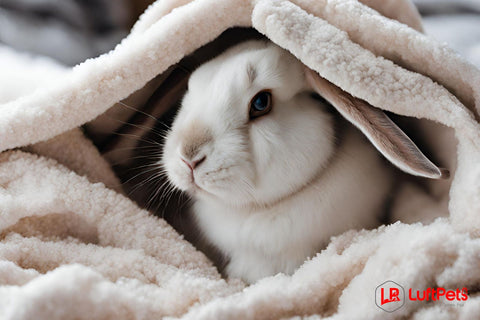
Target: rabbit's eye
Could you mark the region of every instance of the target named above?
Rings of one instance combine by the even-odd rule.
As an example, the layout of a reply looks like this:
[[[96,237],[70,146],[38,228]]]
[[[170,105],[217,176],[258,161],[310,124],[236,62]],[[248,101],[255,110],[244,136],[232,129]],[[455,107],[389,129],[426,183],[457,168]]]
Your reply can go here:
[[[264,115],[268,113],[272,108],[272,95],[270,91],[266,90],[262,91],[261,91],[254,96],[251,101],[249,113],[250,119],[253,119]]]

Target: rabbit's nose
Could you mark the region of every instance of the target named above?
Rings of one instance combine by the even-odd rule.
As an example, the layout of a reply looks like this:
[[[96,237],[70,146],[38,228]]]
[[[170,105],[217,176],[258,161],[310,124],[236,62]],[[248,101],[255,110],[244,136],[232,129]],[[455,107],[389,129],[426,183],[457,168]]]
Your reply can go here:
[[[202,156],[198,158],[196,159],[198,160],[188,160],[183,157],[181,157],[181,159],[192,171],[202,163],[206,158],[206,156]]]

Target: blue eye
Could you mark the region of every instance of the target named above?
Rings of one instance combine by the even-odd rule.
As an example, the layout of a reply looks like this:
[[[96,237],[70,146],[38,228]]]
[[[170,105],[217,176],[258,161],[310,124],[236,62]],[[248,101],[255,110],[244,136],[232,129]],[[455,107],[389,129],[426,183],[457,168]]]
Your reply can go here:
[[[255,95],[252,99],[250,105],[249,116],[250,114],[250,119],[253,119],[261,116],[266,114],[271,110],[272,106],[272,95],[270,91],[261,91]]]

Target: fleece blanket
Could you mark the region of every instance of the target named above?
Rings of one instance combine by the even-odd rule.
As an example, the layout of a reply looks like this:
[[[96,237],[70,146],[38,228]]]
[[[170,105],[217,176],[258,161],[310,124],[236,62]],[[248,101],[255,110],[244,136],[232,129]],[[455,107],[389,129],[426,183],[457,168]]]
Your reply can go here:
[[[188,319],[270,319],[303,317],[314,319],[475,319],[480,313],[480,124],[480,72],[448,47],[424,36],[419,15],[410,1],[398,0],[164,0],[151,5],[128,36],[113,51],[67,70],[48,60],[18,54],[7,48],[0,48],[0,214],[0,319],[157,319],[166,317]],[[230,27],[252,27],[293,54],[306,65],[339,87],[379,108],[401,115],[426,121],[421,127],[434,154],[452,172],[452,179],[441,184],[430,183],[421,188],[408,182],[398,188],[393,207],[393,220],[401,220],[372,230],[353,230],[333,238],[327,248],[307,261],[291,276],[279,274],[249,286],[236,279],[223,279],[211,262],[164,221],[141,209],[126,196],[110,165],[79,127],[110,110],[112,106],[166,72],[184,57],[212,41]],[[110,127],[96,123],[96,127],[108,131]]]

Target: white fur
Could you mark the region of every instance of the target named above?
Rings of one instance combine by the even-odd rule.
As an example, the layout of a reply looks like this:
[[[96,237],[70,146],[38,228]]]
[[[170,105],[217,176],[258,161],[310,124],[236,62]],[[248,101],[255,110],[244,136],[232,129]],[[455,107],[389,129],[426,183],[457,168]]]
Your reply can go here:
[[[271,43],[252,41],[237,46],[197,69],[190,78],[189,87],[165,144],[163,162],[170,180],[177,188],[189,192],[196,200],[193,208],[200,228],[208,239],[230,258],[226,271],[229,276],[239,277],[249,282],[280,272],[291,273],[308,257],[312,256],[324,246],[332,236],[353,228],[371,227],[375,225],[377,215],[390,189],[391,175],[380,159],[377,153],[355,129],[349,127],[341,136],[338,148],[335,144],[334,121],[323,105],[311,97],[305,85],[303,67],[294,57]],[[254,120],[249,120],[249,102],[255,94],[263,89],[271,89],[273,98],[273,108],[270,113]],[[186,146],[195,146],[191,160],[207,157],[194,171],[194,182],[189,167],[180,159],[186,156]],[[247,72],[252,66],[256,75],[252,84]]]

